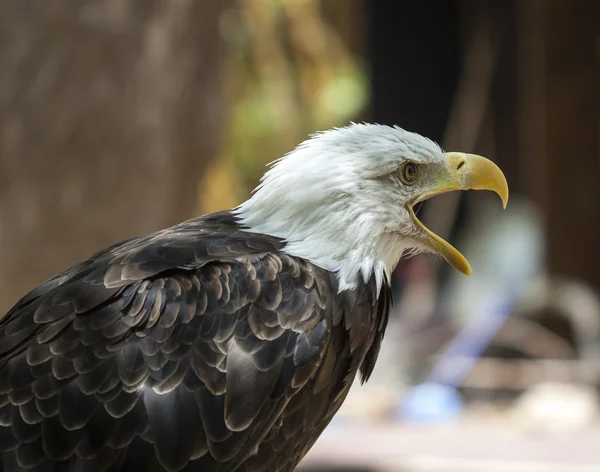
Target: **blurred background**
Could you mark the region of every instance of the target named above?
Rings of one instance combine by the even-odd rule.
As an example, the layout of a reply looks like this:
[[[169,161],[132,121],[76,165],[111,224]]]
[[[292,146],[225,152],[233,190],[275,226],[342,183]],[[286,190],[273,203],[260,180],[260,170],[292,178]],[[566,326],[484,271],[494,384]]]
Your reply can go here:
[[[474,275],[468,279],[430,255],[403,260],[393,277],[395,304],[383,351],[371,382],[355,386],[342,410],[300,466],[307,471],[600,471],[600,301],[600,2],[581,0],[219,0],[0,0],[0,312],[4,312],[22,295],[54,273],[116,241],[160,229],[197,215],[234,206],[246,199],[269,163],[291,149],[311,132],[360,120],[397,125],[430,137],[446,149],[478,153],[495,160],[506,173],[512,198],[504,212],[496,196],[481,193],[452,194],[427,201],[420,212],[427,225],[457,246],[472,263]]]

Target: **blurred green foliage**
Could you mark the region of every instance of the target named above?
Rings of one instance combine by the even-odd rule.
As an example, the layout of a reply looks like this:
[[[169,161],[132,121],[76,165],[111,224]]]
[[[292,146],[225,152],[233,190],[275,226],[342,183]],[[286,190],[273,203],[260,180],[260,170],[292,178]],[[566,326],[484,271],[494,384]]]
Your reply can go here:
[[[347,124],[351,120],[357,120],[369,101],[368,73],[360,58],[363,41],[363,14],[358,0],[240,0],[223,19],[222,31],[228,45],[225,91],[229,117],[224,128],[222,152],[213,165],[206,173],[200,188],[201,212],[209,212],[234,206],[247,197],[264,171],[267,163],[283,155],[314,131]]]

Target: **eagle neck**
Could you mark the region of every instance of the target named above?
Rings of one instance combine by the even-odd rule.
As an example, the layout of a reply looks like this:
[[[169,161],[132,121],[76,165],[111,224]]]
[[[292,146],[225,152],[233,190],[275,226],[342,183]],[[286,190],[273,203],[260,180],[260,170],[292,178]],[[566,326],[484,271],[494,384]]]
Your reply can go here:
[[[301,258],[319,267],[335,274],[338,280],[338,293],[347,290],[355,290],[362,283],[369,283],[372,278],[379,294],[385,280],[390,280],[392,272],[397,265],[405,248],[401,239],[394,233],[386,233],[378,220],[376,211],[365,211],[360,214],[338,217],[341,212],[317,210],[300,214],[291,214],[280,211],[273,212],[271,204],[267,209],[261,201],[255,202],[251,199],[234,210],[244,231],[268,235],[282,239],[284,245],[281,251],[291,256]]]

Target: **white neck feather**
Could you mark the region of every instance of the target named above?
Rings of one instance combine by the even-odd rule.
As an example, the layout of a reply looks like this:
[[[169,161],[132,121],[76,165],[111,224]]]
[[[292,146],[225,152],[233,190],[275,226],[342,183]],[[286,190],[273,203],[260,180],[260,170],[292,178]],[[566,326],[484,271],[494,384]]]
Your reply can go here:
[[[273,198],[282,202],[274,211],[272,204],[252,198],[240,206],[238,212],[242,222],[250,231],[266,234],[284,239],[287,243],[282,252],[305,259],[326,270],[336,273],[339,283],[339,291],[355,288],[361,281],[366,282],[375,276],[378,292],[381,288],[384,279],[390,280],[391,273],[396,266],[404,249],[400,241],[392,235],[380,233],[381,229],[369,214],[350,214],[348,218],[341,218],[332,208],[336,205],[315,207],[312,212],[288,214],[285,196],[281,194],[281,198]]]

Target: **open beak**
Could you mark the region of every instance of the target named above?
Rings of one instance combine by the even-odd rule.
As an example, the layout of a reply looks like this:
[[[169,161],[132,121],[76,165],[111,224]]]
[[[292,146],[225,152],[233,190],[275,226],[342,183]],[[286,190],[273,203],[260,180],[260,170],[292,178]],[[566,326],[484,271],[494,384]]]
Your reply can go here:
[[[422,231],[423,242],[445,258],[449,264],[466,275],[471,275],[471,266],[463,255],[449,243],[429,230],[415,215],[412,206],[435,195],[457,190],[491,190],[499,195],[505,208],[508,202],[509,192],[506,178],[498,166],[486,158],[472,154],[451,152],[445,154],[449,165],[448,171],[434,177],[435,181],[429,191],[421,195],[409,205],[409,211],[414,222]]]

